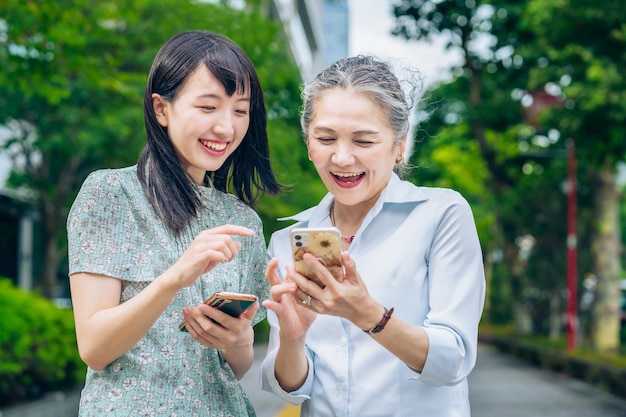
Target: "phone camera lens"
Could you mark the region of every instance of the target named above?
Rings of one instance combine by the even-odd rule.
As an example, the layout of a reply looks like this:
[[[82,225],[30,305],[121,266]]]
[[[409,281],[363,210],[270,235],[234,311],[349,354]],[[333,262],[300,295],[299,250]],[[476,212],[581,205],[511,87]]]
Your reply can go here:
[[[300,240],[302,238],[301,235],[295,235],[295,239],[298,240]]]
[[[298,247],[301,247],[302,246],[302,242],[297,242],[294,244]]]

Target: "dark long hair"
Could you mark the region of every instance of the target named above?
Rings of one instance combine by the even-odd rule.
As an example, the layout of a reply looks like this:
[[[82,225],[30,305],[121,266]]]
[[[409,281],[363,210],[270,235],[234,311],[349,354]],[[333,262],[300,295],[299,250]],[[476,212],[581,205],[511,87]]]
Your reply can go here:
[[[144,115],[147,137],[147,142],[138,162],[138,176],[144,190],[154,210],[172,232],[178,235],[195,216],[204,203],[200,199],[195,185],[183,167],[168,135],[167,129],[159,124],[153,107],[152,94],[157,93],[166,100],[173,101],[188,78],[199,65],[204,65],[221,82],[229,96],[250,89],[250,123],[242,142],[217,171],[206,173],[205,183],[211,182],[217,190],[234,192],[239,199],[252,206],[262,193],[277,194],[281,187],[276,180],[270,165],[267,129],[267,118],[264,98],[256,70],[244,51],[228,38],[212,32],[195,30],[181,33],[173,37],[164,44],[156,55],[148,77],[144,98]]]

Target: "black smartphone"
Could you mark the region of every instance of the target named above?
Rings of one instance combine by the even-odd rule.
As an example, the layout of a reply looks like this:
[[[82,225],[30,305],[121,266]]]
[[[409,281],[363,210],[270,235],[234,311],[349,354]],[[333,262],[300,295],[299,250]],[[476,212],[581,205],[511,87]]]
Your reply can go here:
[[[238,317],[253,304],[257,301],[257,295],[232,292],[216,292],[208,299],[203,303],[212,307],[217,308],[233,317]],[[187,332],[184,322],[179,325],[179,330]]]

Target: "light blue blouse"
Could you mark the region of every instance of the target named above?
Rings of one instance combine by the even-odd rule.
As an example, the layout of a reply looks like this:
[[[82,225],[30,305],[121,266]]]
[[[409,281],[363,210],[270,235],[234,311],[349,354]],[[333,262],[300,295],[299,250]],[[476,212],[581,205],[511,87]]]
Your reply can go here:
[[[394,316],[424,328],[429,338],[429,350],[423,371],[419,373],[411,369],[348,320],[319,314],[306,336],[306,351],[309,363],[309,373],[304,384],[297,392],[287,393],[281,389],[274,375],[274,364],[279,341],[277,319],[273,312],[267,311],[271,328],[268,352],[262,366],[261,375],[263,389],[274,393],[289,403],[302,404],[302,416],[328,417],[333,416],[455,417],[470,416],[467,377],[475,365],[478,327],[485,296],[485,281],[481,249],[470,205],[460,194],[449,189],[418,187],[393,175],[380,198],[364,219],[349,250],[370,293],[377,301],[389,308],[395,307]],[[289,230],[294,227],[330,226],[328,211],[333,196],[327,195],[318,205],[293,217],[298,223],[274,233],[269,244],[268,255],[279,259],[283,276],[285,264],[292,263],[289,242]]]
[[[205,206],[190,225],[178,236],[174,236],[155,215],[137,178],[137,170],[134,166],[125,169],[96,171],[86,179],[70,211],[68,221],[69,258],[70,274],[84,272],[104,275],[122,280],[121,304],[133,297],[177,261],[200,231],[228,223],[246,226],[256,231],[255,236],[241,238],[242,248],[233,261],[219,265],[199,278],[194,285],[180,290],[172,302],[138,343],[125,354],[100,371],[89,369],[80,401],[80,417],[181,416],[255,416],[254,410],[228,364],[217,349],[205,348],[187,333],[179,331],[183,308],[190,305],[199,305],[215,291],[231,291],[257,294],[260,300],[268,297],[268,285],[264,276],[266,248],[260,219],[252,209],[233,196],[208,187],[196,187]],[[261,308],[252,322],[257,323],[265,317],[265,309]]]

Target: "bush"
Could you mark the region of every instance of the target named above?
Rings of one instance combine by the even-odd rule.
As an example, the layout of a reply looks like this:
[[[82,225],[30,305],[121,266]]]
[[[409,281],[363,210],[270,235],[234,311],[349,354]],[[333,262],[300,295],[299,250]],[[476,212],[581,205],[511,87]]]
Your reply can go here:
[[[259,322],[254,328],[255,339],[254,340],[255,344],[267,344],[269,340],[269,336],[270,326],[268,321],[266,317],[265,319]]]
[[[0,405],[7,405],[38,397],[47,392],[62,390],[75,387],[84,382],[86,367],[80,358],[78,352],[72,311],[58,308],[50,301],[34,294],[18,289],[7,279],[0,279],[0,359]]]

